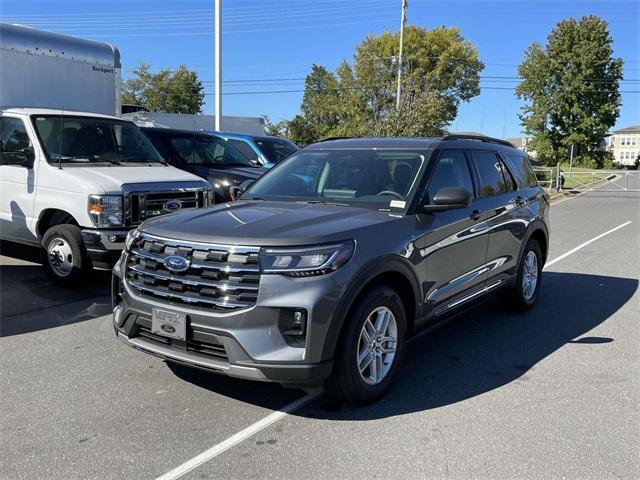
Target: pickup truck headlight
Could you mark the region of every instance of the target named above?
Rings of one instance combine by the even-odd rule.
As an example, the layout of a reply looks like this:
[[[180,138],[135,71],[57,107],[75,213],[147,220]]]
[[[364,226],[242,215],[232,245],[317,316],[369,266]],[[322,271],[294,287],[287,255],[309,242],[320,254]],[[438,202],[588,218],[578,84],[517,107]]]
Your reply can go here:
[[[88,203],[88,211],[95,226],[101,228],[115,227],[123,225],[123,201],[122,196],[116,195],[90,195]]]
[[[354,241],[350,240],[339,243],[306,247],[282,248],[272,248],[268,247],[262,248],[260,255],[261,269],[263,273],[275,273],[295,277],[305,277],[321,275],[337,270],[347,262],[353,254],[355,247]]]

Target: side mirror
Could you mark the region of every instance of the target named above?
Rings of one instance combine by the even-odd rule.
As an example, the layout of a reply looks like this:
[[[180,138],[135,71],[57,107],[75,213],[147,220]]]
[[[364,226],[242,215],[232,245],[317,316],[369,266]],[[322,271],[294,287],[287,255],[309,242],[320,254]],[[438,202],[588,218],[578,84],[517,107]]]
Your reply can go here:
[[[0,152],[0,165],[15,166],[21,166],[31,169],[33,165],[35,157],[35,153],[33,147],[28,147],[15,151],[4,151]]]
[[[234,201],[238,199],[255,181],[253,180],[246,180],[239,185],[237,186],[231,186],[229,190],[230,195],[232,200]]]
[[[423,212],[445,211],[446,210],[464,208],[468,207],[472,199],[472,194],[464,188],[456,187],[444,187],[437,192],[433,199],[433,203],[422,207]]]

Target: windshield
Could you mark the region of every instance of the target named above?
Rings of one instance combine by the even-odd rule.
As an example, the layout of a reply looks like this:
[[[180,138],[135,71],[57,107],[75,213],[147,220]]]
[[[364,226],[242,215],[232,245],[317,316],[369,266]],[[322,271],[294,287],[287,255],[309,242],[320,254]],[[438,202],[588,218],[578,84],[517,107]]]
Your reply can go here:
[[[129,122],[98,118],[55,115],[57,116],[33,116],[33,122],[49,162],[76,164],[142,164],[146,165],[152,163],[163,165],[163,160],[148,140],[136,126]]]
[[[242,198],[247,199],[263,199],[325,203],[333,203],[358,206],[380,210],[403,209],[408,205],[417,178],[424,162],[424,158],[420,152],[401,150],[301,150],[263,176],[246,191]]]
[[[216,137],[200,135],[193,136],[179,136],[171,137],[169,141],[184,161],[190,164],[212,166],[233,166],[231,165],[253,167],[253,164],[239,151],[224,139]]]
[[[297,147],[289,142],[284,140],[268,139],[254,138],[254,141],[263,153],[271,163],[278,163],[291,155],[297,151]]]

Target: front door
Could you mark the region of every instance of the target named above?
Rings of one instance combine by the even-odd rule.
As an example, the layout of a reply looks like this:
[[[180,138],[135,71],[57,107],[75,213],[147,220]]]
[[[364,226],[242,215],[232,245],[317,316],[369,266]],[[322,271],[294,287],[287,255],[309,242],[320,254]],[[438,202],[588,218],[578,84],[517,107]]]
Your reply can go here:
[[[486,278],[486,253],[488,242],[486,227],[485,201],[477,194],[471,171],[471,165],[462,150],[444,150],[440,153],[427,187],[424,204],[429,204],[440,189],[446,187],[462,187],[472,193],[473,198],[469,207],[418,215],[419,222],[425,225],[425,234],[414,242],[420,253],[422,259],[423,287],[424,302],[429,316],[442,314],[464,304],[482,292]]]
[[[0,237],[4,239],[34,243],[38,239],[31,233],[30,227],[33,221],[33,213],[35,194],[35,170],[24,166],[14,165],[0,165]],[[3,158],[8,158],[25,148],[32,146],[26,126],[21,118],[4,116],[0,120],[0,138]]]

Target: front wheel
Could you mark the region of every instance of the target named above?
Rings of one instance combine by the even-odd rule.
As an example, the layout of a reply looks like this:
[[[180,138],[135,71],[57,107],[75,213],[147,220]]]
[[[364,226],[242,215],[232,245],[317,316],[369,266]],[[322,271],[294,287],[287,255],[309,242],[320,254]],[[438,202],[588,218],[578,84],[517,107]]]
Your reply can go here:
[[[336,352],[333,375],[326,382],[326,388],[329,393],[342,400],[355,404],[364,404],[369,403],[383,396],[389,389],[401,360],[404,351],[406,327],[406,317],[402,301],[396,292],[388,287],[377,287],[365,295],[352,310]]]
[[[47,230],[42,239],[43,257],[43,261],[44,265],[54,282],[61,285],[72,285],[82,278],[89,267],[89,261],[79,227],[67,224],[53,226]]]

